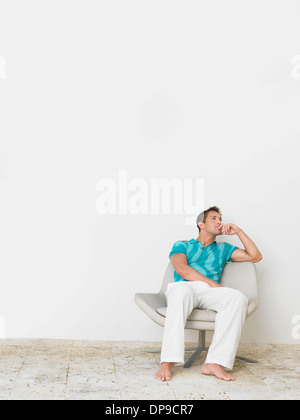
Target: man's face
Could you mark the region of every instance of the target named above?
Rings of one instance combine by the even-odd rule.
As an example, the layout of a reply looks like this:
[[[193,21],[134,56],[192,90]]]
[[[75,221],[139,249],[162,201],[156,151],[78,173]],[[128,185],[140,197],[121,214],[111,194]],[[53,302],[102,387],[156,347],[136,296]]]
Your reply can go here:
[[[210,211],[207,216],[206,221],[204,225],[204,229],[209,233],[213,235],[221,235],[222,233],[222,217],[219,213],[214,211]]]

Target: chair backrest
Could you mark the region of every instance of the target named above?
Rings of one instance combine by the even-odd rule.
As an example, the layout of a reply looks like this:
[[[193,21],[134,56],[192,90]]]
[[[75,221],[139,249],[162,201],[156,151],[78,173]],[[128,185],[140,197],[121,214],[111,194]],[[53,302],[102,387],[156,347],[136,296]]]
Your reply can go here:
[[[172,282],[174,282],[174,268],[170,261],[169,263],[163,280],[162,286],[160,292],[164,294],[166,292],[168,284]]]
[[[240,290],[250,300],[248,301],[254,300],[259,298],[259,293],[257,277],[256,267],[254,263],[250,262],[228,262],[223,271],[220,281],[222,285],[236,289]]]
[[[222,285],[236,289],[237,289],[244,293],[246,297],[250,300],[257,299],[259,296],[256,269],[255,264],[251,262],[230,262],[226,264],[222,274],[220,281]],[[170,262],[167,268],[163,281],[160,293],[165,293],[167,288],[168,284],[174,281],[174,268]]]

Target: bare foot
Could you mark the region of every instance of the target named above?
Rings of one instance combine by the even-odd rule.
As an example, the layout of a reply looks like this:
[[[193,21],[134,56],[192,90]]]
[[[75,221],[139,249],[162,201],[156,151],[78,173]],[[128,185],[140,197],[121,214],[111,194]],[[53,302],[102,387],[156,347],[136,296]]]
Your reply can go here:
[[[154,377],[156,379],[162,381],[170,381],[171,379],[171,371],[172,363],[168,362],[162,362],[159,369],[156,373]]]
[[[216,364],[204,364],[202,368],[202,373],[206,375],[216,376],[218,378],[227,381],[233,381],[236,379],[233,377],[225,371],[223,369],[220,365]]]

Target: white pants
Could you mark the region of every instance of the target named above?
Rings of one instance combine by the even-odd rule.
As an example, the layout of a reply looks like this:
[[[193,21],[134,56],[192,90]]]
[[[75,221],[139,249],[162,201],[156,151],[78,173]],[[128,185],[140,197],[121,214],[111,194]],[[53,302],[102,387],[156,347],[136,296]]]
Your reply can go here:
[[[203,309],[210,309],[217,312],[215,323],[215,330],[212,342],[207,355],[206,363],[215,363],[229,369],[233,368],[235,358],[241,335],[243,325],[246,317],[248,305],[248,301],[244,294],[237,290],[225,287],[223,288],[213,288],[201,281],[175,282],[168,285],[166,296],[168,305],[164,330],[162,350],[161,353],[161,362],[172,362],[178,364],[184,364],[184,331],[186,322],[192,310],[196,308]]]

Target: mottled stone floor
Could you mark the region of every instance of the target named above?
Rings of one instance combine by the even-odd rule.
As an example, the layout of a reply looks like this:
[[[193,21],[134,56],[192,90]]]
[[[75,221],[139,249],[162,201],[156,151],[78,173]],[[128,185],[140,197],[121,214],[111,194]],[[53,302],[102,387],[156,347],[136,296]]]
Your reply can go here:
[[[236,378],[235,382],[226,383],[213,377],[202,376],[200,372],[204,357],[202,355],[190,369],[175,368],[172,381],[167,383],[157,382],[153,377],[159,365],[159,354],[147,353],[148,348],[161,348],[159,343],[50,340],[0,340],[0,400],[59,399],[65,400],[82,399],[118,400],[153,399],[165,400],[186,399],[216,399],[233,400],[252,399],[275,400],[279,399],[300,400],[300,345],[240,345],[239,356],[246,356],[259,360],[259,365],[236,361],[233,373]]]

